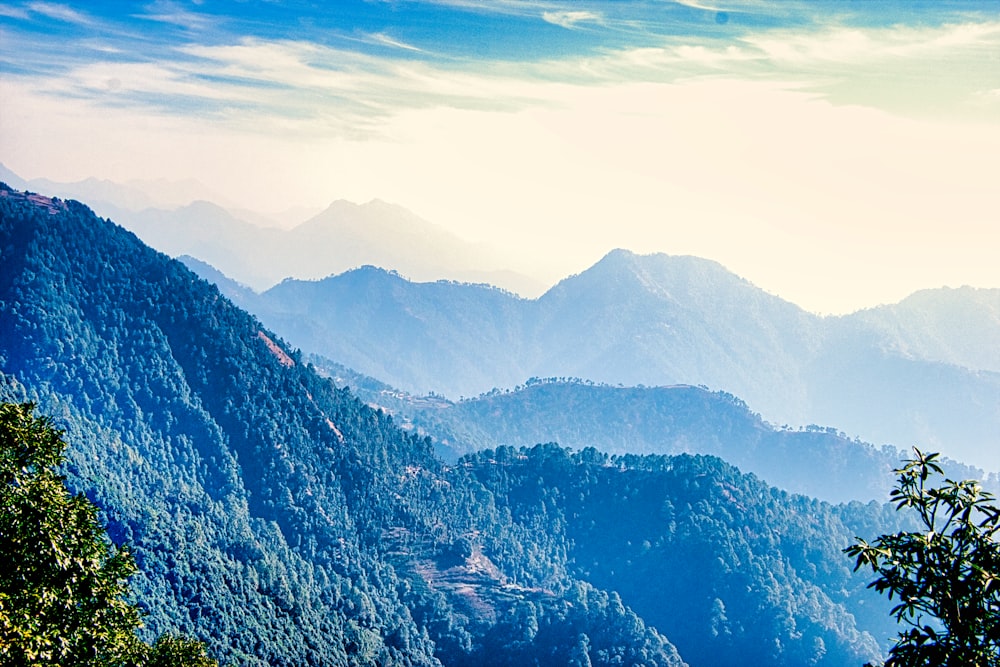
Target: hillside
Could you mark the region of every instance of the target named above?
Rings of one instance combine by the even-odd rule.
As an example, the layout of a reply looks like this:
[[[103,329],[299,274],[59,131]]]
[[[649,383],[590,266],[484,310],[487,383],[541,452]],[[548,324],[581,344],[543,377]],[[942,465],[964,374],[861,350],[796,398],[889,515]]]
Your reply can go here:
[[[702,385],[740,397],[772,424],[799,427],[817,423],[879,445],[888,444],[904,450],[915,444],[992,471],[1000,471],[1000,451],[995,446],[1000,426],[1000,373],[994,371],[990,342],[1000,338],[995,293],[945,290],[900,304],[840,318],[814,316],[753,286],[713,262],[692,257],[642,256],[615,250],[586,272],[565,279],[538,299],[524,299],[489,287],[448,282],[416,283],[372,266],[317,281],[288,280],[241,303],[296,346],[334,360],[413,394],[441,393],[454,399],[515,387],[531,377],[579,377],[599,383],[634,386]]]
[[[717,456],[779,488],[835,502],[888,498],[892,470],[899,462],[899,453],[893,448],[878,449],[830,429],[815,427],[799,430],[776,430],[731,395],[688,386],[645,388],[613,387],[576,382],[538,381],[512,392],[499,392],[450,405],[445,409],[425,409],[416,413],[412,422],[421,431],[443,437],[460,453],[506,445],[525,446],[552,441],[579,450],[594,446],[610,454],[705,454]]]
[[[864,310],[840,318],[843,328],[867,331],[886,348],[902,356],[949,364],[975,370],[1000,372],[1000,289],[979,289],[966,286],[957,289],[945,288],[917,292],[898,303]]]
[[[516,455],[517,467],[494,465],[488,457],[450,467],[433,455],[431,441],[404,432],[388,417],[317,375],[292,348],[187,270],[77,203],[23,194],[0,187],[0,391],[5,399],[32,398],[68,432],[68,483],[98,502],[113,539],[132,544],[141,573],[133,583],[152,634],[178,630],[205,640],[218,658],[242,664],[475,665],[561,664],[710,665],[735,654],[766,656],[769,665],[799,665],[803,656],[825,665],[856,665],[874,656],[893,631],[880,604],[839,551],[854,535],[891,526],[894,514],[877,505],[836,507],[787,495],[712,458],[600,459],[575,460],[557,447]],[[652,537],[643,574],[658,566],[663,578],[705,561],[705,546],[719,549],[720,568],[707,570],[695,589],[677,588],[674,578],[655,579],[676,607],[653,609],[617,563],[626,552],[594,511],[616,499],[639,498],[658,507],[675,506],[685,521],[635,505],[633,528]],[[712,540],[673,539],[668,562],[651,559],[673,525],[710,525]],[[714,640],[699,611],[705,593],[724,606],[729,632]],[[705,640],[679,654],[661,628],[695,623]],[[732,498],[712,492],[700,499],[686,495],[692,483],[703,489],[726,487]],[[541,505],[511,491],[504,479],[540,495]],[[575,499],[577,488],[596,504],[570,507],[560,499]],[[734,498],[747,514],[721,511]],[[603,472],[599,485],[592,485],[595,461]],[[639,494],[635,475],[650,482]]]

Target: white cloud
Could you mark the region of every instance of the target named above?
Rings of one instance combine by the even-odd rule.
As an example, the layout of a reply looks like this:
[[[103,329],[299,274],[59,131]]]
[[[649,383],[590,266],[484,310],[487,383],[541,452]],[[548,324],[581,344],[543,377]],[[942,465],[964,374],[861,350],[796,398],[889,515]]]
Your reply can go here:
[[[192,31],[203,30],[212,26],[213,21],[208,16],[188,11],[178,4],[169,0],[156,0],[144,8],[144,12],[134,16],[143,19],[177,26]]]
[[[978,48],[982,47],[995,48],[1000,40],[1000,22],[952,24],[938,27],[920,28],[901,26],[879,29],[835,27],[818,33],[806,33],[787,31],[777,31],[743,37],[742,41],[776,64],[796,65],[806,63],[861,63],[892,58],[918,58],[939,57],[954,49]]]
[[[562,0],[419,0],[408,0],[414,2],[424,2],[431,4],[483,14],[491,14],[528,17],[537,17],[547,12],[558,13],[568,13],[573,10],[565,10],[567,5],[573,5]],[[407,0],[381,0],[385,2],[394,2]]]
[[[706,11],[719,11],[720,7],[712,4],[704,3],[693,0],[673,0],[676,4]]]
[[[24,9],[8,6],[0,5],[0,15],[9,18],[20,19],[24,20],[29,18],[29,13]]]
[[[543,20],[558,26],[569,29],[575,29],[580,22],[599,22],[603,19],[600,15],[589,11],[544,11],[542,15]]]
[[[80,12],[66,5],[44,2],[33,2],[26,5],[30,11],[56,20],[79,25],[88,25],[92,24],[92,20],[88,17]]]
[[[368,36],[371,42],[378,44],[415,52],[422,52],[422,49],[393,38],[385,33],[372,33]]]

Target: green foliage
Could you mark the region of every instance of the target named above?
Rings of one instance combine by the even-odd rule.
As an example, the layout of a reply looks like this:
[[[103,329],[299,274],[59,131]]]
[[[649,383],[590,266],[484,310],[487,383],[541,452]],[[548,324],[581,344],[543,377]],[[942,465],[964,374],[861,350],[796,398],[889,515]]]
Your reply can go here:
[[[204,644],[184,637],[164,634],[160,636],[156,641],[149,652],[146,667],[216,667],[217,663],[207,656]]]
[[[0,571],[0,664],[83,666],[211,667],[217,663],[207,657],[203,644],[179,637],[161,637],[151,649],[135,636],[141,624],[139,609],[128,601],[127,581],[137,570],[128,548],[115,548],[107,539],[97,517],[97,509],[84,495],[71,495],[55,469],[64,463],[62,434],[45,417],[33,417],[33,404],[1,403],[0,408],[0,561],[5,565]]]
[[[877,576],[869,586],[899,601],[890,613],[907,628],[901,631],[886,663],[887,667],[943,666],[947,667],[1000,665],[1000,544],[996,541],[1000,527],[1000,512],[993,495],[983,491],[977,482],[945,480],[936,486],[933,478],[944,475],[936,454],[925,454],[914,448],[915,456],[896,472],[897,484],[891,495],[897,510],[908,509],[915,513],[920,523],[919,530],[882,535],[872,544],[860,539],[844,551],[855,560],[855,569],[870,567]]]
[[[72,496],[54,470],[62,461],[63,441],[45,418],[33,418],[31,405],[4,404],[0,406],[0,561],[5,565],[0,571],[0,656],[5,664],[126,665],[142,655],[142,646],[134,634],[140,623],[138,610],[126,601],[127,580],[136,570],[127,549],[117,549],[108,543],[97,520],[96,509],[83,495]]]

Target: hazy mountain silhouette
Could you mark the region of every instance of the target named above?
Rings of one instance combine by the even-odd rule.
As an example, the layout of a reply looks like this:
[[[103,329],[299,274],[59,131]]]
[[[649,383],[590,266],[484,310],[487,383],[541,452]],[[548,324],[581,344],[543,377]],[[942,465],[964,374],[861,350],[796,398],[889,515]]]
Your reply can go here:
[[[60,183],[44,179],[25,181],[0,164],[0,175],[13,186],[91,203],[95,211],[136,233],[145,243],[174,257],[188,255],[206,262],[237,281],[261,291],[286,278],[317,279],[365,265],[387,266],[415,280],[447,279],[499,285],[516,292],[537,296],[544,288],[541,282],[509,268],[511,261],[482,244],[472,244],[396,205],[377,200],[361,205],[339,200],[314,216],[287,223],[294,210],[274,215],[283,221],[241,209],[238,203],[229,203],[195,181],[135,181],[125,184],[91,178],[77,183]]]
[[[840,318],[844,328],[869,332],[882,348],[899,356],[956,365],[973,370],[1000,372],[1000,289],[984,289],[965,286],[957,289],[943,288],[918,291],[899,303],[863,310]]]
[[[152,246],[173,256],[190,255],[207,262],[229,276],[258,290],[265,289],[290,276],[305,279],[317,279],[367,264],[390,266],[416,280],[451,279],[502,284],[512,289],[538,293],[538,284],[525,276],[498,268],[504,263],[486,248],[468,243],[402,208],[376,200],[363,205],[338,200],[320,214],[290,229],[259,226],[234,215],[227,210],[208,202],[196,202],[175,210],[150,209],[137,213],[122,212],[115,218]]]
[[[978,345],[1000,338],[994,315],[995,291],[945,290],[918,295],[903,303],[843,317],[818,317],[759,289],[714,262],[693,257],[641,256],[618,249],[581,274],[567,278],[537,299],[522,299],[498,289],[450,282],[416,283],[372,266],[318,281],[287,280],[243,304],[293,343],[414,394],[438,392],[454,398],[517,386],[529,377],[577,377],[614,385],[703,385],[737,395],[767,420],[778,425],[830,425],[873,443],[941,450],[954,458],[1000,471],[996,434],[1000,432],[1000,374],[991,370],[996,352],[978,352]]]
[[[91,208],[100,215],[117,219],[125,213],[141,211],[150,208],[176,208],[200,200],[223,201],[219,195],[196,180],[169,181],[164,179],[150,180],[131,180],[125,184],[105,179],[90,178],[73,182],[61,182],[46,178],[24,179],[0,163],[0,180],[19,190],[29,190],[67,199],[71,198],[86,201]]]

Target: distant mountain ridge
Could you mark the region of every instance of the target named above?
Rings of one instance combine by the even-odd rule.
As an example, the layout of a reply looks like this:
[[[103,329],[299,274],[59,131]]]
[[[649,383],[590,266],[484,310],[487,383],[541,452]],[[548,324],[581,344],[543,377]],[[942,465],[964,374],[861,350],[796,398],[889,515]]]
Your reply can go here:
[[[904,450],[915,444],[994,471],[1000,470],[1000,373],[993,370],[1000,341],[999,290],[943,290],[923,293],[899,304],[839,317],[819,317],[765,292],[707,259],[661,255],[641,256],[618,249],[581,274],[567,278],[537,299],[524,299],[484,286],[450,282],[416,283],[372,266],[317,281],[288,280],[241,303],[301,349],[320,354],[414,394],[437,392],[455,398],[517,386],[530,377],[578,377],[614,385],[701,385],[735,394],[775,425],[830,425],[875,444],[889,443]]]
[[[208,199],[220,201],[219,195],[195,180],[175,181],[158,180],[150,181],[135,180],[125,183],[91,177],[77,182],[59,182],[46,178],[24,179],[0,162],[0,180],[19,190],[30,190],[67,199],[86,201],[96,211],[105,216],[124,211],[139,211],[150,208],[174,208],[189,204],[194,201]]]
[[[170,254],[195,256],[224,274],[257,288],[291,274],[312,272],[316,279],[337,271],[332,247],[344,247],[350,256],[338,266],[348,270],[363,264],[390,266],[413,280],[429,280],[448,273],[450,287],[394,287],[377,314],[361,303],[349,322],[334,322],[337,303],[316,296],[325,288],[300,287],[295,279],[258,298],[235,284],[226,294],[260,316],[300,347],[337,360],[414,393],[442,392],[454,398],[515,386],[529,377],[583,377],[613,384],[699,384],[737,394],[774,424],[829,424],[871,442],[936,449],[994,471],[1000,468],[1000,325],[1000,291],[968,288],[927,290],[898,303],[839,317],[820,318],[753,287],[714,262],[692,258],[647,259],[614,251],[592,268],[567,279],[536,300],[478,302],[486,284],[502,284],[515,291],[530,292],[516,276],[456,268],[438,271],[449,259],[412,264],[422,239],[433,239],[415,216],[393,205],[336,203],[296,231],[257,226],[212,203],[196,202],[176,210],[121,211],[118,220],[138,216],[132,226],[149,243]],[[460,249],[449,254],[486,267],[477,254],[433,241],[435,247]],[[317,312],[298,312],[279,301],[314,303]],[[482,283],[471,294],[455,281]],[[375,298],[377,278],[370,276],[369,296]],[[313,293],[305,299],[291,295],[297,288]],[[429,300],[415,292],[432,289],[437,293]],[[87,181],[90,186],[108,189],[115,184]],[[383,215],[395,216],[396,222],[384,224]],[[266,274],[271,264],[287,268]],[[383,243],[386,236],[399,240],[396,245]],[[303,251],[318,259],[311,265]],[[456,316],[456,303],[467,313]],[[0,172],[22,182],[7,169]],[[449,330],[449,317],[459,324]],[[387,315],[395,307],[402,315]]]
[[[370,405],[386,409],[406,428],[432,437],[439,454],[449,461],[479,450],[553,442],[578,450],[594,447],[613,455],[703,453],[719,457],[781,489],[832,502],[886,500],[892,483],[891,471],[912,452],[888,445],[877,447],[830,427],[778,428],[764,421],[740,399],[727,393],[694,386],[627,387],[599,384],[575,378],[532,378],[524,385],[454,402],[440,395],[414,396],[317,355],[306,356],[317,370],[343,387],[348,387]],[[955,460],[942,459],[947,475],[954,479],[979,479],[987,491],[1000,492],[1000,475]]]
[[[369,264],[390,267],[415,280],[446,279],[500,285],[515,292],[536,295],[543,290],[542,282],[509,268],[511,261],[482,244],[470,243],[403,208],[377,199],[361,205],[339,199],[322,211],[289,227],[248,211],[241,211],[236,203],[217,203],[220,197],[196,182],[138,182],[123,184],[93,178],[74,183],[59,183],[46,179],[24,180],[0,163],[0,178],[18,189],[29,189],[87,202],[102,216],[110,218],[137,234],[147,244],[174,257],[188,255],[204,261],[234,279],[259,291],[270,287],[286,278],[317,279]]]
[[[389,266],[417,280],[451,279],[503,284],[512,289],[533,292],[540,291],[537,282],[515,272],[481,267],[499,267],[503,262],[486,248],[468,243],[400,207],[377,200],[361,205],[339,200],[317,215],[289,229],[259,226],[211,202],[197,201],[177,209],[147,209],[139,212],[117,211],[111,216],[152,246],[172,256],[190,255],[210,264],[229,276],[258,290],[270,287],[290,276],[306,279],[318,279],[366,264]]]
[[[945,288],[918,291],[898,303],[862,310],[840,318],[846,325],[871,332],[872,336],[881,340],[884,347],[905,357],[923,359],[955,365],[969,369],[1000,372],[1000,289],[987,289],[965,286],[958,288]]]

